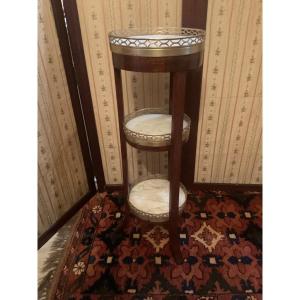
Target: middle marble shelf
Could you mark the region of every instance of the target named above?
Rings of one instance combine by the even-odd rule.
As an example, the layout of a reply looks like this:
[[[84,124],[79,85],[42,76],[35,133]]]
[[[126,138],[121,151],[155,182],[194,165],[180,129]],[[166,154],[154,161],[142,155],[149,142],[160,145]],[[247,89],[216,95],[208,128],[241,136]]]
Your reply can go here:
[[[145,108],[132,113],[128,115],[124,118],[123,128],[127,142],[135,147],[143,147],[149,150],[157,148],[161,148],[170,146],[171,142],[172,119],[172,115],[169,114],[167,109],[159,108]],[[185,142],[188,140],[189,136],[191,121],[189,117],[184,113],[183,126],[182,137],[182,141]]]

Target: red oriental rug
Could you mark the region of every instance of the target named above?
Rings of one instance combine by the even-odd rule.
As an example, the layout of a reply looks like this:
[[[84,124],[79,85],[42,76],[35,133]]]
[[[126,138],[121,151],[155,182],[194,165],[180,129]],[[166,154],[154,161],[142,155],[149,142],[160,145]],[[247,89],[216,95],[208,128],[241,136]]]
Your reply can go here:
[[[128,226],[123,231],[116,235],[114,229],[122,217],[123,197],[117,193],[96,195],[84,207],[78,222],[75,226],[60,266],[54,279],[50,299],[86,300],[103,299],[165,300],[169,299],[204,300],[258,300],[262,298],[262,198],[260,193],[246,193],[204,192],[200,191],[189,195],[180,226],[181,250],[185,259],[183,265],[178,265],[174,262],[169,247],[167,230],[163,226],[146,223],[131,215]]]

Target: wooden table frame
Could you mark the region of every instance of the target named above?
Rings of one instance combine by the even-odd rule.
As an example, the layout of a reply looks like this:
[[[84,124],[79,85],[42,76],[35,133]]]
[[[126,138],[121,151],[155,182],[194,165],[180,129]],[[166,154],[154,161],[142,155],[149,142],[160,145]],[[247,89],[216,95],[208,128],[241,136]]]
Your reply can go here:
[[[183,258],[180,250],[179,227],[180,222],[179,209],[179,192],[181,172],[182,139],[183,121],[186,92],[186,80],[188,72],[198,72],[202,64],[203,53],[199,53],[179,56],[159,57],[149,57],[131,56],[120,54],[112,53],[114,70],[119,122],[122,160],[124,192],[126,196],[125,213],[122,225],[127,224],[127,219],[129,214],[128,195],[129,197],[128,182],[128,167],[126,141],[125,134],[122,125],[124,122],[124,106],[122,86],[121,70],[140,72],[170,72],[170,96],[169,113],[172,114],[172,123],[171,142],[170,146],[150,148],[146,147],[136,147],[137,145],[130,144],[139,149],[151,151],[168,151],[169,167],[170,194],[169,211],[169,218],[167,226],[169,231],[170,246],[176,263],[183,263]],[[197,126],[197,124],[191,124],[191,126]]]

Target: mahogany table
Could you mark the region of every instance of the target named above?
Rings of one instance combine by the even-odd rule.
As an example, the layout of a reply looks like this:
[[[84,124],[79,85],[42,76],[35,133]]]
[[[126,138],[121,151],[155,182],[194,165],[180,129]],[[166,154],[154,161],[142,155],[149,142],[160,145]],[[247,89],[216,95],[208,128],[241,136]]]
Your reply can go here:
[[[113,61],[118,111],[122,159],[124,189],[127,197],[125,213],[125,221],[130,212],[148,221],[155,222],[167,222],[170,244],[174,259],[178,264],[183,262],[180,246],[179,232],[180,214],[186,201],[187,193],[184,187],[180,182],[182,145],[188,138],[190,125],[197,126],[197,124],[190,124],[190,118],[184,114],[184,106],[186,90],[186,78],[187,72],[193,72],[198,70],[203,62],[205,31],[199,29],[183,28],[156,28],[144,30],[136,29],[114,31],[109,34],[109,38]],[[122,88],[121,70],[140,72],[170,72],[170,86],[169,111],[165,111],[158,108],[147,108],[124,117],[124,108]],[[137,183],[129,190],[128,177],[128,169],[126,141],[132,146],[141,150],[152,151],[168,151],[169,168],[168,173],[168,181],[160,176]],[[162,197],[158,195],[167,195],[167,199]]]

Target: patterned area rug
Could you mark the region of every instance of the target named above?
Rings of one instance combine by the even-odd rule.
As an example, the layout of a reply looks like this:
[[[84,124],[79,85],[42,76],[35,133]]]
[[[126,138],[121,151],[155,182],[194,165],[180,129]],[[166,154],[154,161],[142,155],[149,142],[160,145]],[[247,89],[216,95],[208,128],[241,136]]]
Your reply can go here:
[[[73,234],[54,280],[54,284],[51,291],[51,299],[87,300],[98,299],[117,299],[154,300],[158,299],[215,300],[262,300],[262,204],[261,194],[257,193],[230,194],[223,192],[204,192],[200,191],[189,195],[180,226],[181,251],[184,257],[184,263],[177,266],[172,257],[168,241],[168,232],[163,226],[150,224],[131,216],[129,222],[123,233],[116,234],[114,229],[122,217],[123,197],[117,193],[95,196],[85,206]]]

